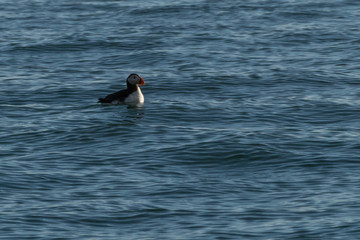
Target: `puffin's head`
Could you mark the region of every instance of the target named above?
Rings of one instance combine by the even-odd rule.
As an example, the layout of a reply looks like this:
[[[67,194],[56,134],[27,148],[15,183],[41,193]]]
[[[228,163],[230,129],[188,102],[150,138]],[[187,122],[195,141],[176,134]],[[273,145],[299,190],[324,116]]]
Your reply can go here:
[[[138,74],[133,74],[135,73],[131,74],[130,74],[127,79],[127,83],[131,84],[132,85],[145,85],[145,81],[144,83],[143,77],[142,79]]]

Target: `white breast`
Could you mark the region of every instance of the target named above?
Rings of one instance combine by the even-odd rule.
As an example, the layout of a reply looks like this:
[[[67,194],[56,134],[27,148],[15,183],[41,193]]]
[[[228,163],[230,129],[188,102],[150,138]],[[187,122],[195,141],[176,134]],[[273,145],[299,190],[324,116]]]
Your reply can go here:
[[[136,104],[143,103],[144,101],[144,97],[142,93],[140,88],[138,87],[137,86],[137,91],[136,91],[132,93],[125,99],[125,103],[128,104]]]

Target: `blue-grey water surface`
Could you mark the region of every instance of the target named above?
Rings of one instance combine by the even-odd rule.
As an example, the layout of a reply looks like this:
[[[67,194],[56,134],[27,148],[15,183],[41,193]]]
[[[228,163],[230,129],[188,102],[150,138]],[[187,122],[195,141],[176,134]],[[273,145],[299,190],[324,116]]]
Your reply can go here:
[[[0,239],[295,239],[357,239],[360,235],[360,81],[360,2],[356,0],[241,0],[115,1],[0,0]],[[96,99],[124,88],[126,77],[134,72],[143,77],[146,83],[142,88],[146,103],[139,108],[123,105],[101,106]]]

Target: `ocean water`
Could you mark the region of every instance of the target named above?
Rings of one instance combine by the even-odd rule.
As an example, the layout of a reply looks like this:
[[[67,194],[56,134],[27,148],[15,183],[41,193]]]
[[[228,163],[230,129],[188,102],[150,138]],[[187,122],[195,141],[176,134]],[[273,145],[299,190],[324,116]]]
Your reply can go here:
[[[271,239],[357,239],[360,235],[360,81],[360,30],[360,2],[356,0],[273,0],[211,1],[207,0],[149,1],[82,0],[66,1],[42,0],[0,0],[0,239]],[[146,83],[142,88],[146,103],[140,108],[121,105],[102,106],[96,102],[98,98],[124,88],[126,76],[134,72],[143,77]]]

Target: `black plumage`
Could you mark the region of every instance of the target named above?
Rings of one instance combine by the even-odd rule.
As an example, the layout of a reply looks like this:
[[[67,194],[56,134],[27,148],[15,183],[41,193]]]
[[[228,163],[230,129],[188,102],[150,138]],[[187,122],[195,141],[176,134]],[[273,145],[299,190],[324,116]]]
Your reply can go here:
[[[113,101],[124,102],[124,101],[129,95],[137,90],[137,86],[135,85],[133,85],[128,82],[127,83],[127,89],[124,89],[108,95],[104,98],[99,98],[99,101],[97,102],[104,103],[112,103]]]

